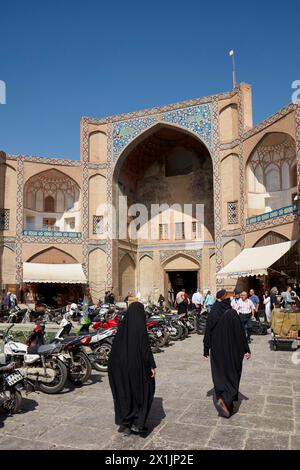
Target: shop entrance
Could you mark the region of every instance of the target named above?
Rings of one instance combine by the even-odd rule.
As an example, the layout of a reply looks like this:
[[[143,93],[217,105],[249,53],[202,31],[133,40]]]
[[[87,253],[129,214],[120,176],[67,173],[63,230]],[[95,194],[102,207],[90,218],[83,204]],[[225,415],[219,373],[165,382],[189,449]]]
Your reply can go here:
[[[198,286],[198,271],[167,271],[168,284],[171,284],[172,289],[173,293],[175,299],[176,295],[180,290],[185,289],[188,295],[194,293]]]
[[[27,303],[33,302],[37,302],[44,303],[49,306],[54,307],[59,307],[66,306],[67,302],[72,302],[77,303],[83,299],[83,284],[74,284],[52,283],[33,283],[24,285],[22,290],[23,301]]]

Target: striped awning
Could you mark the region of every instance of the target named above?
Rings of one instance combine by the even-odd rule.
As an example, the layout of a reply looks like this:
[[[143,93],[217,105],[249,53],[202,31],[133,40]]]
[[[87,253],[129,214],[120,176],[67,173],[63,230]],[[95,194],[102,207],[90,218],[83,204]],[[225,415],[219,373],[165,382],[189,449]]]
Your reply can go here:
[[[259,247],[249,248],[245,249],[235,258],[217,273],[218,276],[222,278],[234,278],[268,274],[268,269],[290,249],[296,242],[295,240],[276,244]]]
[[[23,282],[32,283],[58,283],[79,284],[83,284],[87,283],[81,264],[55,264],[33,263],[27,262],[23,264]]]

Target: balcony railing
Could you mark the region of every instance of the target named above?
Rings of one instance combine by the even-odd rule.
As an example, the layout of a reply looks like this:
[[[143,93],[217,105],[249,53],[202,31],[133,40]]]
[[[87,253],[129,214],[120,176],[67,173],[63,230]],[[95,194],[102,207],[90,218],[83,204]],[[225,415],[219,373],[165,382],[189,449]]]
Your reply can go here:
[[[23,230],[23,236],[34,237],[41,237],[72,238],[81,238],[82,234],[81,232],[71,231],[73,232],[56,230],[40,229],[27,229],[27,228]]]
[[[297,214],[298,209],[297,208],[297,204],[293,204],[288,206],[287,206],[265,213],[250,217],[246,219],[246,225],[249,225],[257,223],[262,222],[279,217],[290,214]]]

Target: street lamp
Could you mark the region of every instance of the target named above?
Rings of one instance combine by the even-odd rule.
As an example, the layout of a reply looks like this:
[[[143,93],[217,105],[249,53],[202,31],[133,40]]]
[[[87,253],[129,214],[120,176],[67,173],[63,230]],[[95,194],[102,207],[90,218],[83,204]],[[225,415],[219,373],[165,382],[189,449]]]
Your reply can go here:
[[[233,90],[236,86],[236,73],[235,58],[235,54],[233,48],[231,51],[230,49],[229,56],[232,57],[232,65],[233,71],[232,69],[233,83]]]

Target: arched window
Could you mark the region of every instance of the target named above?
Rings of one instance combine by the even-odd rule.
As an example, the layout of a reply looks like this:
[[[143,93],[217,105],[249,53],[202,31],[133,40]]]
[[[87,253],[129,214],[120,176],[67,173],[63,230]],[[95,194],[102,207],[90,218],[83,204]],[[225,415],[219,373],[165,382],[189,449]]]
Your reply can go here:
[[[263,170],[261,166],[262,165],[257,165],[256,169],[255,170],[255,192],[259,193],[263,193],[265,192],[264,181],[264,177]]]
[[[27,205],[29,209],[34,210],[35,210],[35,195],[31,190],[29,193],[28,191],[27,200]]]
[[[67,205],[66,209],[69,210],[73,208],[74,204],[74,199],[72,195],[70,194],[67,195],[67,199],[66,201]]]
[[[55,202],[53,197],[51,196],[47,196],[45,199],[44,204],[44,208],[45,212],[55,212]]]
[[[291,188],[290,187],[290,168],[288,162],[284,162],[281,169],[282,177],[282,188],[283,190]]]
[[[57,197],[56,195],[57,201],[57,212],[64,212],[65,208],[65,199],[64,194],[62,190],[58,190],[57,193]]]
[[[266,169],[265,175],[266,177],[266,188],[267,192],[271,192],[280,191],[281,187],[280,180],[280,171],[278,167],[274,164],[270,164]]]
[[[290,172],[290,176],[291,186],[292,188],[297,186],[297,166],[295,162],[291,168]]]

